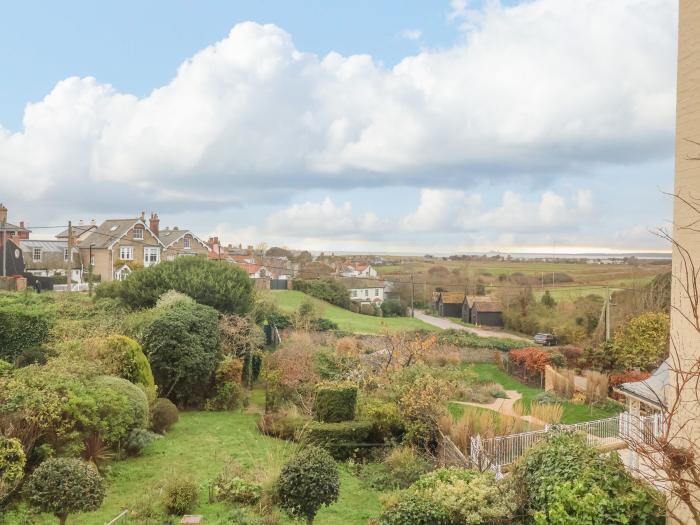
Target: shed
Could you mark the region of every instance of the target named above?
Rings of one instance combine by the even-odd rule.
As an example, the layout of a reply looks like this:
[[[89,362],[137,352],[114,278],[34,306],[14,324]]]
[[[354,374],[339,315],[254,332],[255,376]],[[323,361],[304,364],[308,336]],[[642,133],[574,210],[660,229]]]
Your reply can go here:
[[[462,317],[465,300],[465,294],[457,292],[441,292],[437,302],[437,311],[440,316],[445,317]]]
[[[483,299],[476,300],[470,310],[470,322],[473,324],[487,326],[503,326],[503,309],[499,300],[488,297],[484,297]]]

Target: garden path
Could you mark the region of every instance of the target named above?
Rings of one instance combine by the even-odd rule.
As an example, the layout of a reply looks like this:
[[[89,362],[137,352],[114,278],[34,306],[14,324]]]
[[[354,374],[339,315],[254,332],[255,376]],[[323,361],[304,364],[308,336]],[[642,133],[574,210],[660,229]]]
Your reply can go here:
[[[486,329],[482,328],[468,327],[445,318],[432,316],[416,309],[414,312],[414,317],[424,322],[443,329],[451,329],[469,332],[482,337],[491,337],[529,341],[528,339],[497,329]]]
[[[515,390],[507,390],[505,392],[508,397],[507,399],[496,398],[490,403],[482,403],[458,401],[453,402],[457,404],[475,407],[494,411],[502,414],[508,416],[521,419],[531,424],[538,425],[544,427],[546,423],[532,416],[519,414],[514,408],[515,403],[519,401],[522,397],[521,393]]]

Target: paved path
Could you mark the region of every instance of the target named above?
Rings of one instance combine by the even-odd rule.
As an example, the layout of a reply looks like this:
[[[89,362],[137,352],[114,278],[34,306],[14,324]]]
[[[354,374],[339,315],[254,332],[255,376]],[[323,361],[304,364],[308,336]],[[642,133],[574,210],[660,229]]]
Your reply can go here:
[[[493,337],[529,341],[528,339],[495,329],[488,329],[469,327],[455,322],[446,318],[432,316],[418,310],[414,310],[414,317],[434,326],[444,329],[454,329],[469,332],[482,337]]]
[[[458,401],[451,401],[454,403],[462,405],[471,406],[494,411],[515,418],[521,419],[537,426],[544,427],[547,423],[529,415],[522,415],[514,410],[514,404],[522,398],[522,394],[514,390],[507,390],[505,392],[508,397],[507,399],[502,399],[498,398],[490,403],[482,403]]]

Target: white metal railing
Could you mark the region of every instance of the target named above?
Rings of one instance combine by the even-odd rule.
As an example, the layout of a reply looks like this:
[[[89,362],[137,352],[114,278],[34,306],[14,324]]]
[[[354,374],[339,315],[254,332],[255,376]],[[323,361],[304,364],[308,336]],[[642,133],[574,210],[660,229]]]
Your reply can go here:
[[[661,433],[663,422],[663,417],[661,413],[648,416],[637,416],[624,412],[614,417],[569,425],[547,425],[544,430],[539,430],[484,439],[478,435],[471,438],[470,447],[470,457],[474,465],[482,469],[490,468],[499,474],[501,467],[513,463],[535,444],[552,431],[570,431],[584,433],[588,445],[599,446],[621,441],[628,443],[650,442]]]
[[[125,510],[124,510],[118,515],[110,521],[104,525],[116,525],[119,523],[124,523],[124,524],[128,522],[129,510],[127,509]]]

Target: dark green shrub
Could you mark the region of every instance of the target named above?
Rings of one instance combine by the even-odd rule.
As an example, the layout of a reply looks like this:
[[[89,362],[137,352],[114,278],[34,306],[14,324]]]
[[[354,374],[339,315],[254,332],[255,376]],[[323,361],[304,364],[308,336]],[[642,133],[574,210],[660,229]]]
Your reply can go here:
[[[143,345],[157,383],[166,396],[181,403],[190,404],[201,402],[212,379],[213,374],[220,360],[219,343],[218,314],[213,308],[195,303],[177,302],[167,307],[155,309],[157,314],[143,330]]]
[[[118,435],[122,437],[133,428],[148,428],[149,412],[148,400],[144,391],[126,379],[110,376],[102,376],[95,379],[95,392],[99,392],[101,388],[106,388],[117,394],[124,400],[122,405],[103,406],[102,412],[108,427],[113,430],[106,433],[106,438],[113,434],[115,442]]]
[[[68,515],[77,512],[87,512],[96,510],[101,506],[105,493],[101,477],[94,468],[79,460],[66,458],[55,458],[43,462],[33,473],[24,487],[24,491],[28,504],[44,512],[50,513],[58,517],[61,525],[65,524]]]
[[[15,367],[21,368],[33,364],[44,365],[48,360],[50,353],[48,349],[42,346],[27,348],[18,355],[15,361]]]
[[[406,431],[403,419],[398,407],[395,403],[388,402],[377,399],[369,399],[362,404],[361,409],[361,418],[371,422],[373,426],[369,438],[370,442],[375,442],[380,443],[394,441],[399,442]]]
[[[293,280],[293,288],[313,297],[326,301],[342,308],[349,309],[351,304],[349,293],[347,289],[341,282],[329,278],[313,279],[308,279],[298,278]]]
[[[6,438],[0,435],[0,510],[4,500],[21,480],[24,474],[24,468],[26,464],[26,457],[21,442],[13,438]]]
[[[337,465],[327,452],[316,447],[307,447],[295,456],[283,467],[278,480],[278,494],[281,506],[295,516],[306,518],[308,524],[312,523],[320,507],[324,505],[329,505],[337,501],[339,494],[339,477]]]
[[[385,457],[384,462],[388,469],[393,483],[393,488],[405,489],[410,486],[431,469],[431,463],[419,455],[413,448],[407,447],[401,447],[393,450]]]
[[[0,360],[0,377],[2,377],[10,374],[14,369],[15,368],[13,364],[8,362],[1,359]]]
[[[322,332],[327,331],[338,330],[338,324],[331,320],[323,318],[317,318],[312,320],[310,328],[315,331]]]
[[[205,402],[205,410],[212,411],[218,411],[233,410],[240,407],[243,399],[243,391],[239,382],[228,381],[218,384],[216,387],[214,395]]]
[[[335,459],[344,460],[352,456],[356,449],[361,448],[368,443],[368,439],[371,433],[373,426],[372,422],[364,421],[351,421],[336,423],[323,423],[314,421],[309,423],[304,430],[305,434],[303,438],[310,443],[321,447],[327,450]]]
[[[0,305],[0,358],[12,363],[24,351],[29,348],[38,347],[48,340],[49,331],[53,323],[52,319],[42,308],[31,305],[18,304]]]
[[[102,283],[94,287],[94,296],[96,302],[102,299],[117,299],[121,300],[122,285],[123,281],[110,281]]]
[[[243,314],[250,310],[253,300],[253,284],[243,269],[234,265],[222,264],[199,257],[179,257],[172,261],[164,261],[157,265],[135,272],[123,282],[118,293],[127,305],[136,308],[145,308],[154,306],[161,295],[172,290],[188,295],[199,303],[210,306],[222,312]]]
[[[163,491],[163,504],[168,514],[178,516],[189,514],[194,510],[197,504],[199,493],[199,487],[193,480],[187,477],[175,476],[170,478],[165,485]]]
[[[380,306],[383,317],[396,317],[405,316],[405,310],[399,301],[391,300],[384,300]]]
[[[445,508],[441,505],[424,496],[407,491],[403,491],[388,495],[383,503],[383,507],[379,519],[379,525],[450,525],[449,516]]]
[[[322,383],[317,386],[314,408],[314,415],[317,420],[328,423],[333,423],[353,420],[355,416],[356,405],[358,389],[356,385],[349,383]]]
[[[126,453],[131,456],[136,456],[140,455],[144,448],[160,436],[142,428],[137,428],[131,430],[124,440],[123,448]]]
[[[179,412],[176,406],[168,398],[158,398],[156,400],[151,408],[151,429],[158,434],[165,434],[179,419]]]

